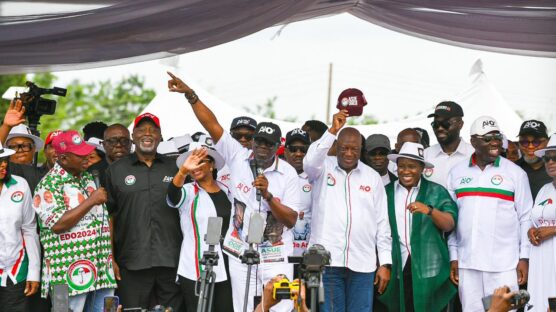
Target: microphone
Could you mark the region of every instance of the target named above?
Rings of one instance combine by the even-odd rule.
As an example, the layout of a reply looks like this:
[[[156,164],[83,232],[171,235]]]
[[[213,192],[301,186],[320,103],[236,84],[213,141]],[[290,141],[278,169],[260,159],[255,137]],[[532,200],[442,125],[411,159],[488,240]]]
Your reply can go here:
[[[262,175],[264,171],[264,169],[258,167],[255,159],[251,159],[249,162],[252,174],[254,179],[256,179],[258,175]],[[261,192],[258,188],[256,191],[256,197],[257,201],[261,202]]]
[[[219,217],[209,217],[208,219],[207,232],[205,236],[205,240],[206,244],[210,246],[219,245],[221,241],[221,232],[222,228],[223,218]]]
[[[99,171],[95,169],[91,171],[91,173],[93,177],[96,188],[99,189],[101,187],[100,182],[99,175]]]
[[[247,243],[252,244],[258,244],[262,243],[264,231],[264,221],[263,217],[260,213],[254,212],[253,212],[249,220],[249,225],[247,239]]]

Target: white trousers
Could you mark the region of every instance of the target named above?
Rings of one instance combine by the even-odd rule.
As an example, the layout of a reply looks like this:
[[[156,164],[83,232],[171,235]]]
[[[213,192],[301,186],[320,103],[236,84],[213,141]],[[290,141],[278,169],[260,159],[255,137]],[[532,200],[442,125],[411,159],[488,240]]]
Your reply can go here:
[[[495,289],[504,286],[510,287],[511,291],[518,291],[517,274],[516,269],[503,272],[486,272],[469,269],[463,269],[459,268],[459,294],[462,306],[464,312],[485,312],[482,301],[482,298],[493,294]]]
[[[266,263],[252,266],[247,311],[250,312],[254,310],[253,303],[253,299],[255,295],[261,295],[264,284],[279,274],[285,274],[291,282],[293,279],[293,265],[288,263]],[[247,265],[243,264],[235,258],[229,256],[229,268],[231,280],[233,298],[234,312],[242,312],[243,310],[247,271]],[[290,312],[293,308],[293,301],[289,300],[283,300],[269,310],[275,312]]]

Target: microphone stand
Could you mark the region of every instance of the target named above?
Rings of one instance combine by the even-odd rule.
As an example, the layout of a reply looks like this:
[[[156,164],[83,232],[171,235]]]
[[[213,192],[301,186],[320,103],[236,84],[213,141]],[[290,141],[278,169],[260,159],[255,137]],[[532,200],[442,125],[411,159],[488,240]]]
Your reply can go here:
[[[214,245],[209,245],[209,250],[204,252],[200,264],[204,265],[205,269],[201,271],[200,279],[201,284],[198,295],[199,296],[197,308],[197,312],[208,312],[212,311],[212,307],[216,274],[213,269],[214,266],[218,265],[218,261],[219,257]]]
[[[254,243],[249,244],[249,249],[244,251],[244,253],[241,258],[242,264],[247,264],[247,269],[246,286],[244,300],[243,312],[247,312],[247,308],[249,295],[250,282],[252,266],[260,264],[260,255],[258,251],[254,247]]]

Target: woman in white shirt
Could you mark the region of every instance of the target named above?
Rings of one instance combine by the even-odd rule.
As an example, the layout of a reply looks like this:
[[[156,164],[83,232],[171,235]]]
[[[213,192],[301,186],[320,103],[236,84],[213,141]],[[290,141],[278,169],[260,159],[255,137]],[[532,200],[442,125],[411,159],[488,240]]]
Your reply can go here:
[[[553,180],[553,181],[543,186],[537,195],[535,201],[531,214],[531,218],[533,226],[528,232],[528,237],[532,244],[529,261],[529,271],[528,290],[530,294],[530,302],[533,306],[532,311],[540,311],[545,312],[548,308],[548,299],[556,296],[556,135],[552,135],[545,149],[535,151],[535,155],[543,159],[547,173]]]
[[[178,270],[178,279],[182,289],[187,312],[193,312],[197,311],[198,296],[196,294],[196,283],[205,267],[200,262],[204,252],[209,248],[203,239],[207,231],[209,217],[223,217],[222,234],[226,233],[229,227],[231,212],[231,203],[229,199],[229,193],[225,185],[216,181],[217,171],[224,166],[224,160],[214,149],[194,141],[190,146],[189,151],[179,156],[176,163],[179,169],[169,186],[167,198],[170,206],[179,209],[181,227],[183,235]],[[213,269],[216,274],[213,299],[212,311],[223,312],[233,311],[232,291],[229,279],[228,261],[227,256],[222,253],[220,244],[215,248],[219,257],[218,263]],[[186,183],[186,179],[189,175],[194,182]]]
[[[0,143],[0,304],[0,310],[7,309],[11,311],[27,311],[27,297],[37,293],[39,286],[40,270],[39,241],[36,226],[35,213],[31,205],[32,195],[27,182],[22,177],[10,175],[8,164],[8,157],[16,153],[12,149],[4,149]]]

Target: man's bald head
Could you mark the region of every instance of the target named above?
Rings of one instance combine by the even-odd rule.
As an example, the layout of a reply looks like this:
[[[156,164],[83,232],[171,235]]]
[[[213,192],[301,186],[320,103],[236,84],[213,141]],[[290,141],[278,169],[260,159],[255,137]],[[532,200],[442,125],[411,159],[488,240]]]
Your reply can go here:
[[[395,145],[395,149],[399,152],[404,143],[408,142],[419,143],[420,143],[421,139],[421,138],[418,132],[414,129],[410,128],[406,128],[399,133],[397,137],[397,141]]]
[[[354,128],[349,127],[341,130],[342,131],[338,134],[337,143],[337,158],[339,166],[347,172],[349,172],[353,169],[357,167],[360,158],[362,145],[361,136],[360,132]]]

